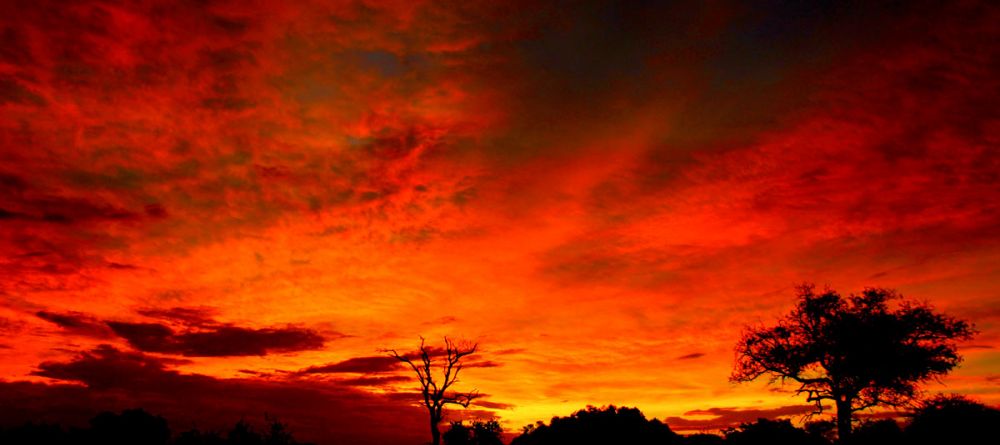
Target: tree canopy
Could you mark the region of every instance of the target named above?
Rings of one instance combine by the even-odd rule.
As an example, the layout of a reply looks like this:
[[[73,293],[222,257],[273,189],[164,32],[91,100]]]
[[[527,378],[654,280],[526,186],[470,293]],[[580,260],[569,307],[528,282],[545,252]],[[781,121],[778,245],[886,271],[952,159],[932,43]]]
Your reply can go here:
[[[608,406],[602,409],[591,406],[584,410],[580,410],[567,417],[553,417],[549,425],[541,423],[524,427],[523,434],[511,441],[511,445],[529,445],[572,444],[577,445],[602,444],[666,445],[680,443],[680,437],[665,424],[656,419],[649,420],[636,408]]]
[[[796,394],[804,394],[822,413],[824,401],[833,401],[837,409],[838,431],[842,438],[850,435],[852,412],[879,406],[902,406],[913,399],[923,382],[945,374],[958,365],[961,359],[957,351],[957,341],[970,338],[975,332],[969,323],[936,312],[927,304],[904,299],[893,290],[872,288],[846,298],[830,288],[818,294],[812,284],[798,287],[798,302],[795,308],[774,326],[747,327],[736,347],[736,365],[730,380],[738,382],[751,381],[769,375],[771,382],[791,380],[798,384]]]

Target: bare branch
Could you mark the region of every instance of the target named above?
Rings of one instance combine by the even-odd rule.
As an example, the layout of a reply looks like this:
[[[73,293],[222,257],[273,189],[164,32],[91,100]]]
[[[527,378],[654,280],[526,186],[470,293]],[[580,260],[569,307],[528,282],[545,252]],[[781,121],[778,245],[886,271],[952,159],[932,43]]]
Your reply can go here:
[[[415,355],[419,358],[419,363],[415,363],[411,355],[399,354],[395,349],[385,349],[381,351],[396,359],[409,365],[412,370],[416,373],[421,384],[421,393],[431,421],[432,437],[436,444],[440,435],[437,426],[441,421],[444,406],[450,404],[468,408],[473,401],[482,396],[477,390],[465,393],[447,393],[448,389],[459,381],[458,377],[464,366],[463,359],[475,353],[478,348],[478,344],[459,344],[445,336],[444,341],[445,345],[443,361],[439,366],[435,366],[435,358],[442,355],[425,344],[425,340],[421,335],[419,348]],[[433,372],[435,368],[439,368],[442,377],[440,381],[436,379]]]

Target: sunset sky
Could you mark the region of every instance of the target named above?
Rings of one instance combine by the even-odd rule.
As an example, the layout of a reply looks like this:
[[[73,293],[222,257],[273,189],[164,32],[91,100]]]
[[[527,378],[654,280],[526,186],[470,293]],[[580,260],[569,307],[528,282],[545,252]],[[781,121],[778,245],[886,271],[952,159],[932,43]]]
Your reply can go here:
[[[772,322],[795,304],[795,285],[808,281],[847,293],[884,286],[976,324],[979,334],[961,346],[963,365],[928,391],[961,393],[995,405],[1000,399],[1000,7],[972,1],[871,6],[869,2],[675,2],[167,1],[0,1],[0,420],[7,424],[33,419],[79,423],[101,410],[140,406],[169,418],[175,430],[276,414],[304,439],[326,443],[419,443],[427,440],[426,413],[413,404],[417,382],[378,349],[414,350],[421,335],[437,346],[445,335],[481,345],[457,386],[487,395],[451,419],[498,417],[509,430],[591,405],[634,405],[678,430],[713,430],[742,420],[809,413],[805,400],[761,383],[729,384],[736,342],[744,325]]]

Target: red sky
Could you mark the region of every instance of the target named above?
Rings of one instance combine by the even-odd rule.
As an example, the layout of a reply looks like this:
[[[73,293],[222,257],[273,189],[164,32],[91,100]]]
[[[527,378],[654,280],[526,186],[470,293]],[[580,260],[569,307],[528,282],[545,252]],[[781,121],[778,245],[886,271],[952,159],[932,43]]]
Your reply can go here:
[[[633,405],[679,429],[714,428],[750,417],[802,414],[804,401],[761,384],[730,385],[734,346],[743,325],[772,321],[793,306],[795,285],[808,281],[850,293],[866,286],[889,287],[976,324],[980,335],[962,347],[963,366],[929,390],[967,394],[991,404],[1000,403],[1000,203],[998,9],[987,2],[905,3],[906,9],[811,2],[754,7],[727,1],[648,6],[582,2],[244,2],[55,2],[3,1],[0,14],[0,386],[4,420],[81,421],[99,410],[143,406],[174,420],[174,429],[271,413],[288,420],[307,440],[413,444],[425,440],[424,413],[410,405],[415,383],[378,353],[378,348],[408,349],[446,335],[479,342],[482,352],[459,384],[489,395],[464,417],[498,416],[510,430],[590,405]]]

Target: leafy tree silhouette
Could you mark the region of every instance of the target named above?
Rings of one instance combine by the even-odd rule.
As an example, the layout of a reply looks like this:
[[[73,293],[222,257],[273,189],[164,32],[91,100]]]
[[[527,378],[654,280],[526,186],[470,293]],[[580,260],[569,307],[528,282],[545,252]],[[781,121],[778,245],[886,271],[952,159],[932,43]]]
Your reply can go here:
[[[295,442],[291,433],[288,429],[286,425],[279,421],[277,418],[266,415],[265,416],[268,425],[268,429],[263,439],[265,445],[294,445]]]
[[[472,445],[472,429],[465,425],[460,420],[451,422],[449,430],[443,433],[442,437],[446,445]]]
[[[504,445],[501,436],[503,431],[498,421],[492,419],[487,421],[477,420],[470,426],[464,425],[462,421],[451,422],[450,429],[443,434],[443,438],[446,445]]]
[[[911,419],[904,431],[906,442],[918,445],[923,445],[953,443],[967,445],[997,443],[997,427],[1000,423],[1000,411],[959,395],[940,395],[922,403],[911,415]]]
[[[788,419],[774,420],[761,418],[753,423],[744,423],[737,427],[728,429],[724,431],[726,445],[770,445],[774,444],[791,445],[822,445],[826,443],[822,437],[811,435],[805,430],[794,427]]]
[[[472,424],[473,436],[473,444],[478,445],[503,445],[503,442],[501,438],[503,430],[498,421],[494,419],[484,421],[477,420]]]
[[[736,365],[730,380],[743,383],[768,374],[773,381],[791,379],[798,383],[797,394],[805,394],[808,401],[816,403],[817,412],[823,412],[823,400],[832,400],[836,406],[838,433],[842,440],[851,435],[853,412],[882,405],[901,406],[915,398],[920,383],[947,373],[960,362],[955,340],[969,338],[975,333],[968,323],[934,312],[928,305],[904,300],[892,290],[869,288],[846,299],[831,289],[816,295],[813,284],[798,287],[799,302],[793,311],[772,327],[748,327],[736,347]],[[889,300],[901,300],[894,309],[889,307]]]
[[[726,442],[723,437],[713,434],[699,433],[685,436],[682,442],[686,445],[722,445]]]
[[[119,414],[108,412],[100,413],[90,421],[91,428],[90,434],[94,442],[109,445],[130,445],[134,444],[165,445],[170,439],[170,430],[166,420],[162,417],[153,415],[141,409],[128,409]]]
[[[869,445],[896,444],[902,442],[902,430],[897,422],[892,419],[880,419],[863,422],[857,427],[849,438],[841,443],[848,445]]]
[[[180,433],[171,440],[170,430],[165,419],[151,414],[141,409],[124,410],[121,414],[109,412],[100,413],[91,420],[89,428],[73,428],[66,430],[57,425],[28,423],[21,426],[5,430],[0,429],[0,444],[7,445],[114,445],[121,444],[136,445],[159,444],[184,445],[306,445],[296,441],[285,425],[274,418],[265,417],[267,421],[267,428],[263,434],[259,433],[245,420],[238,421],[225,438],[216,432],[204,432],[194,429]]]
[[[176,445],[225,445],[227,442],[218,432],[214,431],[203,432],[197,429],[194,429],[180,433],[173,442]]]
[[[261,436],[255,432],[252,426],[243,419],[240,419],[227,434],[227,443],[234,445],[262,445],[263,441]]]
[[[462,359],[476,352],[479,344],[458,344],[445,336],[444,362],[435,366],[434,359],[437,351],[425,344],[425,339],[420,336],[419,355],[419,363],[414,363],[414,358],[408,355],[402,355],[393,349],[382,350],[391,356],[408,365],[416,373],[420,383],[423,403],[428,412],[433,445],[439,445],[441,440],[439,426],[443,418],[443,407],[448,404],[459,405],[466,409],[473,400],[479,397],[478,390],[467,393],[457,393],[448,391],[458,380],[458,376],[463,367]],[[441,373],[440,381],[435,377],[434,372],[438,368]]]
[[[28,422],[20,426],[0,431],[0,443],[7,445],[31,445],[40,444],[63,445],[75,444],[83,442],[81,439],[72,437],[75,436],[64,430],[59,425],[53,424]]]
[[[609,406],[603,409],[590,406],[567,417],[553,417],[549,425],[541,423],[525,427],[523,434],[513,440],[510,445],[552,445],[556,444],[595,445],[599,444],[666,445],[680,443],[681,438],[666,425],[655,419],[649,420],[636,408]]]
[[[833,442],[836,437],[836,429],[837,425],[836,422],[825,419],[807,421],[804,426],[805,431],[811,435],[824,438],[828,442]]]

